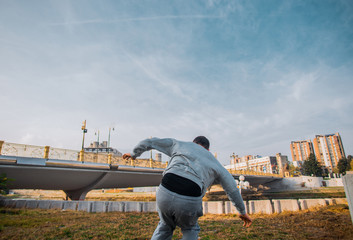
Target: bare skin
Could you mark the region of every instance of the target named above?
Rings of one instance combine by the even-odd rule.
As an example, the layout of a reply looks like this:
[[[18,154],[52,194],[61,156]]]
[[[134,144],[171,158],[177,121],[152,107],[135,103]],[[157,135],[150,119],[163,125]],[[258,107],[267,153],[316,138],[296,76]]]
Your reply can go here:
[[[243,226],[246,227],[250,227],[252,224],[252,219],[250,218],[248,214],[244,214],[239,216],[242,221],[244,222]],[[123,159],[129,160],[128,159],[132,158],[131,154],[130,153],[126,153],[123,155]]]
[[[248,214],[243,214],[245,215],[241,215],[239,216],[242,221],[243,219],[244,224],[242,225],[245,227],[250,227],[252,224],[252,220],[249,216]]]
[[[127,160],[131,158],[132,158],[130,153],[126,153],[123,155],[123,159]]]

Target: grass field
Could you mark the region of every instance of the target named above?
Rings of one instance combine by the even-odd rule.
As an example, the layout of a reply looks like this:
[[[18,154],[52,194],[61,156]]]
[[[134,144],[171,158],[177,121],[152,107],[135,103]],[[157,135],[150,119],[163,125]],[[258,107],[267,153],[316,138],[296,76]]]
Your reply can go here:
[[[158,217],[157,213],[92,213],[71,211],[18,209],[0,208],[0,239],[121,239],[149,239],[151,236],[158,222]],[[201,227],[200,235],[201,239],[353,239],[353,227],[349,212],[347,205],[334,205],[316,209],[300,211],[293,213],[288,212],[286,213],[267,215],[251,215],[254,220],[253,226],[247,229],[242,227],[242,223],[236,215],[207,215],[200,218],[199,223]],[[172,239],[179,239],[182,237],[180,229],[177,228]]]

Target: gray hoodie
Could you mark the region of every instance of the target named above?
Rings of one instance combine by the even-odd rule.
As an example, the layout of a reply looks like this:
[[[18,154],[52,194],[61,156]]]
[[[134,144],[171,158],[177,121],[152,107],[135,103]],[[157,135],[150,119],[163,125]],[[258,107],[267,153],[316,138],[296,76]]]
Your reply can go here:
[[[146,139],[142,141],[133,149],[132,158],[139,157],[144,152],[153,149],[155,149],[171,157],[169,164],[163,174],[172,173],[191,180],[199,185],[202,192],[203,197],[209,187],[214,184],[221,184],[230,199],[241,215],[246,213],[246,212],[244,203],[235,181],[231,174],[227,171],[211,153],[201,146],[192,142],[184,142],[169,138],[162,139],[156,138],[152,138],[150,139]]]

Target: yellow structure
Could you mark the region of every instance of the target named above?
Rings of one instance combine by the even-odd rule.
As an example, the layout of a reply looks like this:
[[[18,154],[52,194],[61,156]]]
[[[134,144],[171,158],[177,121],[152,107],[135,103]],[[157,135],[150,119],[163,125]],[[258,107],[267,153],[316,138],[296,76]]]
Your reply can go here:
[[[112,153],[108,154],[108,164],[111,164],[112,162],[112,154],[110,154]]]
[[[1,154],[2,147],[4,143],[4,142],[5,141],[0,141],[0,156]]]
[[[79,153],[79,161],[83,162],[84,160],[84,150],[81,150]]]
[[[44,157],[42,158],[48,159],[49,157],[49,153],[50,147],[49,146],[45,146],[44,151]]]

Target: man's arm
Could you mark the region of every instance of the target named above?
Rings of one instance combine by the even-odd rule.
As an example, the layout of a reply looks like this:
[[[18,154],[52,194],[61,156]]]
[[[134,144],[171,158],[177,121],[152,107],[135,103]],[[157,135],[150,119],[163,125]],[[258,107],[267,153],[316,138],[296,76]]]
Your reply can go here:
[[[129,160],[128,159],[132,158],[131,154],[130,153],[126,153],[124,154],[123,155],[123,159]]]
[[[251,226],[252,222],[251,218],[249,216],[246,212],[245,205],[239,190],[235,181],[233,177],[226,169],[220,171],[224,172],[222,173],[221,173],[219,181],[223,188],[227,194],[228,197],[239,212],[240,213],[240,217],[243,221],[244,222],[243,226],[247,227]]]
[[[162,139],[158,138],[153,138],[149,139],[146,139],[138,143],[133,150],[131,154],[124,154],[123,158],[125,159],[129,159],[130,158],[134,159],[137,157],[141,156],[141,154],[148,150],[155,149],[167,155],[167,156],[171,156],[172,154],[172,148],[174,143],[173,139],[169,138]]]

